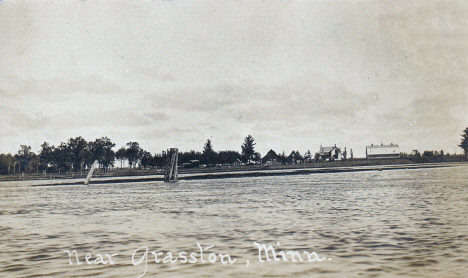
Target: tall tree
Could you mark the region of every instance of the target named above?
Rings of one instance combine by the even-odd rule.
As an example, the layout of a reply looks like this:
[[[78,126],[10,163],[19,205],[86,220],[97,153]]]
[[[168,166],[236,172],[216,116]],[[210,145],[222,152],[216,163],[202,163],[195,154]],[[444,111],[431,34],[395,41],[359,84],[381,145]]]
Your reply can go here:
[[[31,147],[26,145],[20,145],[20,148],[17,155],[15,155],[15,157],[17,160],[19,164],[19,169],[25,171],[31,169],[28,169],[29,163],[30,160],[35,157],[35,155],[32,151],[31,153]]]
[[[304,158],[305,160],[310,161],[311,159],[311,153],[309,149],[308,149],[306,153],[305,151]]]
[[[31,158],[28,162],[28,167],[29,171],[38,173],[39,171],[40,161],[39,156],[33,153],[32,157]]]
[[[129,163],[130,167],[130,168],[135,167],[138,162],[140,159],[142,154],[141,149],[138,142],[129,142],[125,145],[127,146],[126,153],[126,157]]]
[[[213,152],[213,150],[212,143],[210,139],[207,139],[206,143],[204,144],[204,148],[203,152],[204,154],[206,153]]]
[[[464,151],[465,156],[468,156],[468,126],[463,132],[461,135],[462,136],[461,140],[461,144],[459,145]]]
[[[16,161],[14,157],[9,153],[7,154],[0,154],[0,174],[4,174],[4,175],[13,173],[14,171],[14,166],[16,165]]]
[[[49,168],[49,167],[54,165],[54,158],[53,153],[55,148],[54,146],[50,146],[49,143],[45,142],[41,145],[41,149],[42,148],[39,155],[40,161],[40,163],[43,169],[47,171]]]
[[[106,137],[101,137],[103,138],[96,139],[92,144],[91,153],[92,151],[93,157],[94,159],[98,160],[99,164],[106,170],[110,167],[114,165],[115,157],[115,152],[111,149],[116,146],[115,145],[110,139]]]
[[[87,141],[80,136],[75,138],[70,138],[67,144],[67,147],[69,152],[70,158],[70,162],[75,173],[82,170],[86,157],[86,153],[87,145],[88,145]]]
[[[249,134],[246,138],[245,136],[244,142],[241,147],[242,149],[242,157],[244,161],[244,162],[248,162],[254,158],[255,153],[254,146],[257,144],[254,142],[254,138],[250,135]]]
[[[121,166],[122,169],[123,167],[123,160],[126,159],[126,151],[125,147],[121,147],[116,153],[115,155],[116,159],[120,160]]]
[[[141,157],[140,161],[143,168],[145,168],[149,167],[151,163],[153,158],[150,152],[146,151],[142,149],[141,152]]]
[[[90,169],[95,160],[93,151],[94,149],[94,142],[88,142],[84,151],[83,150],[83,154],[84,162],[83,160],[84,166],[83,168]]]
[[[66,143],[61,142],[61,144],[53,150],[53,160],[59,172],[64,172],[70,169],[70,162],[69,164],[70,158],[70,151]]]
[[[210,139],[207,139],[206,143],[204,144],[203,155],[203,163],[210,166],[211,165],[216,163],[217,154],[216,153],[213,149],[213,147]]]

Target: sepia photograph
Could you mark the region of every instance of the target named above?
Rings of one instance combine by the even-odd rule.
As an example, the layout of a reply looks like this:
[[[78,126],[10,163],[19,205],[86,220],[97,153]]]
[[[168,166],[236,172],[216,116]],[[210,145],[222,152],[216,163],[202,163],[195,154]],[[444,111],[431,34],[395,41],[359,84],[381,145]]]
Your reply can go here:
[[[468,277],[468,3],[462,0],[205,0],[0,0],[0,277],[327,277]]]

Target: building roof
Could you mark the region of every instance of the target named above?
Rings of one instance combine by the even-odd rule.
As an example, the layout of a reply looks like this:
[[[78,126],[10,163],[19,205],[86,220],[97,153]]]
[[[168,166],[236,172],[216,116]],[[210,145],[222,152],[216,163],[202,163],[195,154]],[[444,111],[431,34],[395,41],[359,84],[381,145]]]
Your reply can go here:
[[[266,159],[266,160],[275,159],[280,159],[280,158],[276,153],[276,152],[271,149],[270,150],[262,159],[262,161]]]
[[[373,144],[369,146],[366,146],[366,148],[397,148],[400,146],[397,144],[393,144],[393,143],[389,145],[382,145],[384,144],[378,145],[373,145]]]
[[[290,155],[289,154],[288,158],[302,158],[302,157],[299,153],[298,151],[292,151]]]
[[[335,146],[327,147],[322,147],[321,145],[320,152],[323,153],[328,153],[334,150],[334,149],[338,149],[341,153],[341,149],[337,147],[336,148],[336,144]]]
[[[323,147],[322,146],[321,151],[325,152],[329,152],[333,150],[335,147]]]

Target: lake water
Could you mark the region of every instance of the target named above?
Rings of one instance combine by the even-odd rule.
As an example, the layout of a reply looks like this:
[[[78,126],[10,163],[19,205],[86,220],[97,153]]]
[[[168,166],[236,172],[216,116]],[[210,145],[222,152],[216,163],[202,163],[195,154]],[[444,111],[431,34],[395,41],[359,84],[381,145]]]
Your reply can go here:
[[[167,184],[161,182],[82,186],[12,187],[0,187],[0,277],[136,277],[146,272],[145,277],[256,277],[260,276],[345,277],[468,277],[468,166],[450,168],[382,171],[272,177],[185,181]],[[278,260],[259,262],[259,247],[254,242],[274,247]],[[67,251],[77,250],[81,264],[76,263],[75,253],[69,258]],[[107,264],[94,264],[97,257],[101,255]],[[205,262],[201,262],[198,244],[205,250],[203,255]],[[197,262],[188,260],[191,253],[196,253]],[[171,252],[175,263],[167,262],[170,258],[167,252]],[[160,262],[156,264],[153,252],[159,255]],[[221,258],[220,254],[230,254],[232,265],[226,256]],[[86,263],[85,256],[91,254],[90,264]],[[111,265],[106,254],[113,255]],[[282,260],[281,249],[287,260]],[[293,256],[287,251],[297,251]]]

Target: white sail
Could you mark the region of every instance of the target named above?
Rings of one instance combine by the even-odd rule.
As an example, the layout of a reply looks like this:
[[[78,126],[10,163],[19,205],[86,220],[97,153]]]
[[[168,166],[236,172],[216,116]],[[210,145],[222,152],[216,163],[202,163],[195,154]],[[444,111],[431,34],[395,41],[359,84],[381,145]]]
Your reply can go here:
[[[98,165],[98,160],[95,160],[91,167],[91,168],[84,182],[85,185],[88,185],[93,173],[95,168],[96,168],[97,163]]]

